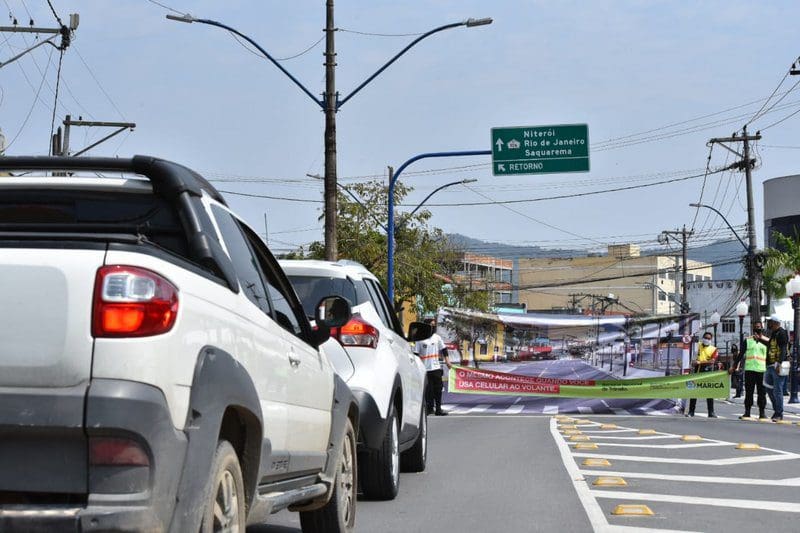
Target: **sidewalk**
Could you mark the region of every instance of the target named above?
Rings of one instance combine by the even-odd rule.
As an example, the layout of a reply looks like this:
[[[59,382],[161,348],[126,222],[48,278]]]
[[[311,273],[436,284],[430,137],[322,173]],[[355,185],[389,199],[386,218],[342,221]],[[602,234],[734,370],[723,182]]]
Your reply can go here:
[[[788,402],[789,396],[784,396],[784,412],[796,415],[800,415],[800,403],[790,404]],[[736,391],[731,388],[731,395],[728,401],[732,404],[742,406],[742,411],[744,408],[744,394],[739,398],[732,398]],[[770,413],[772,409],[770,400],[767,398],[767,412]],[[754,392],[754,404],[756,401],[756,396]],[[754,405],[753,409],[757,412],[757,407]]]

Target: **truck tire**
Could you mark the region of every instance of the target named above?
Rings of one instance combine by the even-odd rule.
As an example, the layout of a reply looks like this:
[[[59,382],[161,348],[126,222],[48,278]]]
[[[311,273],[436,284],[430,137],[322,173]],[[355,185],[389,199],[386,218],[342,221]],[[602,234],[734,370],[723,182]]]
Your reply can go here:
[[[392,500],[397,496],[399,488],[399,466],[400,461],[399,446],[399,421],[392,405],[388,416],[386,433],[378,450],[366,450],[359,456],[359,463],[362,493],[366,498],[374,500]]]
[[[356,443],[355,434],[352,424],[348,419],[341,454],[337,468],[332,495],[327,504],[319,510],[300,512],[300,520],[303,533],[344,533],[352,531],[355,523],[357,480],[356,451]]]
[[[211,475],[205,501],[206,505],[199,533],[211,533],[225,531],[245,531],[245,509],[246,503],[241,468],[234,448],[228,441],[220,440],[212,464]]]
[[[426,467],[427,453],[427,434],[428,430],[427,417],[427,413],[424,404],[421,409],[421,414],[418,437],[411,448],[401,454],[401,471],[408,472],[418,473],[424,471]]]

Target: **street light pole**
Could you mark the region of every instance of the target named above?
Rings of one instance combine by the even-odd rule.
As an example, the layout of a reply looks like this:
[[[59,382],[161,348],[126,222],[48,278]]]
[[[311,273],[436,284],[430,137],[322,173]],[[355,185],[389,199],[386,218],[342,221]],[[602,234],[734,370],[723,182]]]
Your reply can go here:
[[[405,161],[395,172],[391,172],[389,181],[388,194],[387,249],[387,291],[389,299],[394,303],[394,249],[395,219],[394,208],[395,204],[394,193],[395,186],[403,171],[411,164],[421,159],[486,155],[492,155],[492,150],[475,150],[471,151],[434,152],[419,154]]]
[[[713,327],[714,337],[714,346],[718,348],[717,345],[717,328],[721,318],[720,314],[716,310],[710,317],[711,323]]]
[[[182,22],[206,24],[224,29],[242,38],[252,45],[285,75],[325,112],[325,182],[324,186],[325,250],[325,259],[331,261],[338,260],[336,220],[337,216],[336,203],[337,179],[336,156],[337,158],[335,118],[339,108],[420,41],[432,35],[445,30],[458,27],[474,27],[488,25],[493,22],[492,18],[470,18],[460,22],[448,24],[435,28],[423,34],[409,44],[354,89],[351,93],[340,100],[335,86],[335,73],[336,59],[334,34],[336,30],[334,23],[334,0],[326,0],[326,63],[326,86],[324,98],[320,100],[263,48],[251,38],[229,26],[214,20],[197,18],[189,14],[179,15],[167,14],[166,19]]]

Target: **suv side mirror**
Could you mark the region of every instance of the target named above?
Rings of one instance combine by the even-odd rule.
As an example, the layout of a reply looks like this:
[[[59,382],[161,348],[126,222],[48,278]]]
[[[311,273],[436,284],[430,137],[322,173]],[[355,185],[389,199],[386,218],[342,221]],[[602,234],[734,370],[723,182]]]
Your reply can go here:
[[[315,308],[315,328],[313,331],[313,340],[317,347],[330,338],[330,329],[340,327],[346,324],[352,316],[352,312],[350,304],[346,299],[339,296],[329,296],[321,299]]]
[[[434,333],[432,326],[423,322],[412,322],[409,326],[407,339],[409,342],[413,342],[426,339],[430,337]]]

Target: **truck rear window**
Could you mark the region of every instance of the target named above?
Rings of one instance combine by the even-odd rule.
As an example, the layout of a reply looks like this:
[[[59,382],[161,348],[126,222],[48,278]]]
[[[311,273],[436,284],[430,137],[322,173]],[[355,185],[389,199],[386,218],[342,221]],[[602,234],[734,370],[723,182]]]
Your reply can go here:
[[[182,256],[187,256],[186,239],[176,213],[163,198],[148,194],[127,192],[59,190],[48,191],[4,189],[0,195],[0,232],[86,233],[97,234],[132,234]]]

